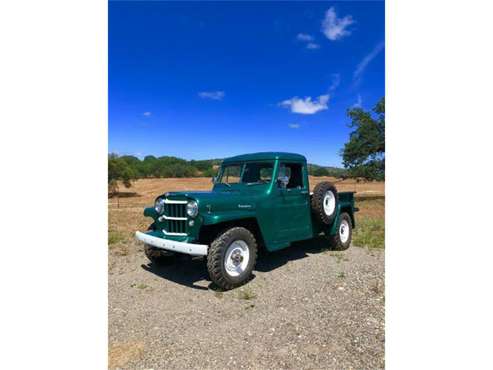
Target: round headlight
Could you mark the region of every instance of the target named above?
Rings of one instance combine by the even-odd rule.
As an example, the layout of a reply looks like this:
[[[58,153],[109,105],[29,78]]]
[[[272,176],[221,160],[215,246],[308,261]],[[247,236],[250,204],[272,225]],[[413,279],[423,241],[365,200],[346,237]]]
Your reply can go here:
[[[158,214],[160,214],[162,213],[164,209],[164,205],[165,203],[164,199],[160,198],[158,198],[155,202],[155,209]]]
[[[191,217],[196,217],[198,213],[198,205],[196,201],[189,201],[186,208],[187,210],[187,214]]]

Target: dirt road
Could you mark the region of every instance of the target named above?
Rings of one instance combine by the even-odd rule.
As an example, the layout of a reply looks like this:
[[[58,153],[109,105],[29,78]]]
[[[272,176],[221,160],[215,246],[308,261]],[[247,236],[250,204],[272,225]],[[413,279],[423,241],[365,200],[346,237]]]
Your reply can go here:
[[[138,242],[126,241],[126,256],[109,252],[109,368],[134,369],[224,369],[228,368],[271,369],[311,369],[384,368],[384,251],[352,247],[344,252],[327,251],[324,244],[317,241],[295,245],[288,249],[260,256],[253,278],[246,286],[224,293],[213,290],[202,260],[181,259],[172,265],[160,267],[149,265]]]

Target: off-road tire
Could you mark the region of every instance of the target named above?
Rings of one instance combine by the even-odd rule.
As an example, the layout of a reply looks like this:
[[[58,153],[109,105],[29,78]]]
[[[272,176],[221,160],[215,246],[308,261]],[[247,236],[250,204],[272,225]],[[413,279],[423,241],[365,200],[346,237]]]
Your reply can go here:
[[[338,201],[337,190],[333,184],[329,182],[321,182],[315,186],[312,197],[311,201],[311,205],[312,211],[316,219],[322,223],[322,224],[329,225],[332,223],[335,218],[338,205]],[[325,197],[328,192],[332,192],[335,199],[335,206],[333,212],[329,215],[324,208],[324,201]]]
[[[224,290],[230,290],[243,284],[249,280],[256,262],[258,248],[256,240],[254,236],[248,229],[241,227],[233,227],[219,234],[214,241],[210,245],[207,257],[207,267],[210,278],[215,284]],[[225,258],[228,248],[233,242],[238,240],[242,240],[247,244],[249,252],[249,258],[247,268],[238,276],[232,276],[227,273],[225,266]]]
[[[146,256],[150,261],[152,263],[159,265],[167,265],[172,264],[175,260],[176,255],[172,252],[164,251],[147,244],[144,244],[144,252]],[[148,227],[147,231],[155,230],[153,223]]]
[[[344,212],[340,214],[339,221],[339,225],[337,225],[337,230],[335,235],[328,236],[331,249],[339,251],[346,250],[350,247],[351,243],[352,235],[352,222],[350,217],[348,213]],[[348,225],[347,231],[349,234],[346,241],[344,243],[341,239],[341,223],[346,222],[347,227]]]
[[[152,263],[160,265],[167,265],[172,264],[175,260],[176,255],[172,252],[162,251],[157,248],[151,246],[145,243],[144,247],[144,251],[146,256]]]

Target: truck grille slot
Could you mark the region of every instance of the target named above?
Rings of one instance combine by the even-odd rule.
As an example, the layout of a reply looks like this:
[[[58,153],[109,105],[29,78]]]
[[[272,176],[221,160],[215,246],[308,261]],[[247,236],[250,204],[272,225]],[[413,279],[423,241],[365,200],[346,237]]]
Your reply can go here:
[[[164,231],[169,234],[177,234],[186,235],[186,204],[167,203],[164,207],[164,211],[163,215],[167,217],[163,220],[164,227]],[[178,220],[173,218],[185,218],[182,220]]]

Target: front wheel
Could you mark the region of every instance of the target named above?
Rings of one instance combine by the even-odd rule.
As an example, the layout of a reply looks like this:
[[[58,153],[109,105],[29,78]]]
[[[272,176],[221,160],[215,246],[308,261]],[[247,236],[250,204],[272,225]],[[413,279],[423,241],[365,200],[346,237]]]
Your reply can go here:
[[[145,243],[144,247],[144,251],[146,256],[150,261],[151,262],[157,265],[167,265],[173,263],[175,259],[175,253],[162,250],[159,249],[151,246]]]
[[[144,253],[151,263],[158,265],[168,265],[173,263],[175,259],[175,253],[157,248],[147,244],[144,244]],[[147,230],[150,231],[154,231],[155,229],[154,224],[151,224]]]
[[[352,222],[349,214],[344,212],[340,215],[339,220],[339,224],[337,232],[335,235],[329,237],[330,243],[334,250],[344,250],[348,249],[351,243],[352,235]]]
[[[211,280],[222,289],[227,290],[234,288],[243,284],[249,280],[255,264],[257,256],[257,243],[254,236],[248,229],[241,227],[233,227],[220,234],[211,244],[207,257],[207,267]]]

